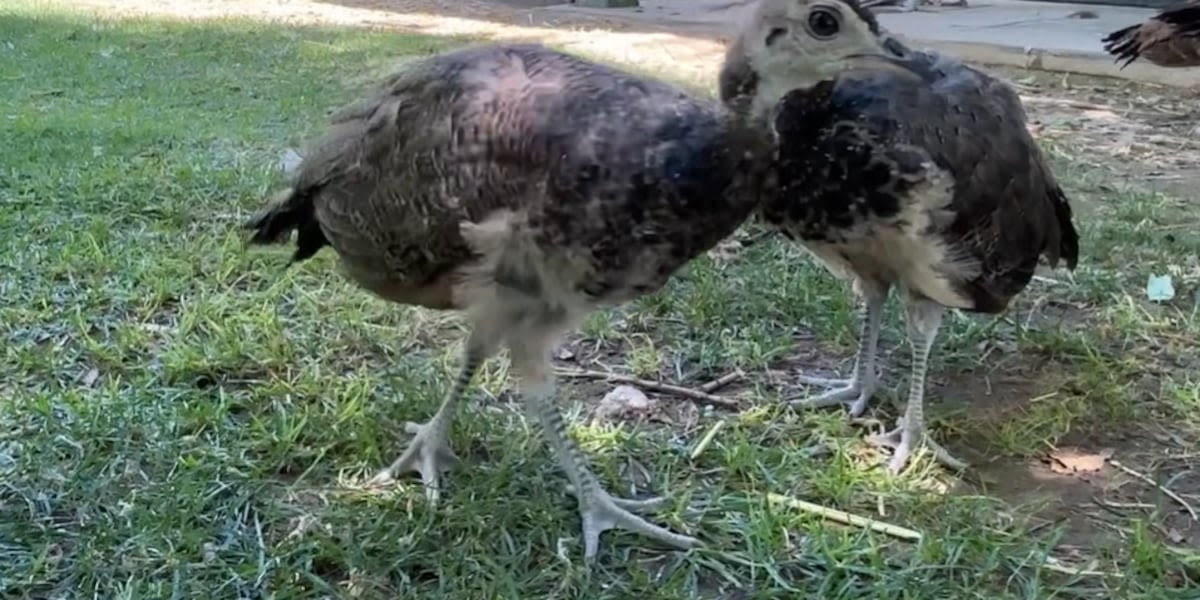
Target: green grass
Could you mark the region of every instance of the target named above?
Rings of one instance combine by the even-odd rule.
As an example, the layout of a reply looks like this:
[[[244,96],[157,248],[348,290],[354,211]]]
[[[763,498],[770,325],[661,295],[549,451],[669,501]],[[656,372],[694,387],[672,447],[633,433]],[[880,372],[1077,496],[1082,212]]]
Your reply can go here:
[[[946,493],[960,481],[923,461],[902,478],[885,477],[855,428],[835,412],[796,413],[779,407],[767,372],[836,365],[852,351],[855,329],[848,290],[796,248],[771,239],[747,246],[730,261],[702,257],[660,294],[593,317],[571,341],[578,362],[695,384],[741,367],[748,408],[738,415],[688,410],[682,399],[658,399],[673,427],[636,419],[598,425],[583,417],[604,386],[563,384],[563,400],[600,476],[624,496],[640,466],[652,477],[646,487],[679,500],[660,520],[706,539],[708,547],[686,555],[645,548],[633,535],[607,535],[597,567],[581,565],[577,513],[553,461],[512,400],[504,357],[489,362],[451,437],[465,463],[450,475],[441,505],[431,510],[411,481],[380,493],[353,485],[403,450],[402,423],[431,415],[456,365],[461,330],[455,317],[386,304],[340,279],[330,252],[286,272],[282,252],[247,251],[236,226],[278,182],[278,156],[323,125],[325,112],[353,96],[365,75],[402,58],[448,48],[457,41],[360,30],[292,29],[241,22],[106,21],[10,2],[0,12],[0,398],[0,594],[7,598],[693,598],[1194,598],[1200,559],[1164,538],[1166,502],[1079,551],[1099,569],[1125,577],[1067,576],[1039,568],[1045,555],[1062,552],[1061,527],[1037,527],[1028,511],[985,493]],[[1155,233],[1187,210],[1174,200],[1133,190],[1100,191],[1098,176],[1061,159],[1059,166],[1083,213],[1084,257],[1072,284],[1034,286],[1004,321],[952,317],[934,359],[936,432],[953,446],[1016,462],[1065,437],[1168,428],[1184,446],[1200,441],[1200,406],[1194,349],[1200,333],[1195,304],[1196,232]],[[919,545],[842,527],[765,502],[770,491],[866,515],[884,506],[887,520],[924,532]],[[1145,275],[1178,265],[1179,299],[1164,307],[1141,302]],[[988,399],[955,396],[983,389],[983,377],[1017,401],[987,420]],[[894,371],[907,362],[894,306],[884,341]],[[719,418],[729,424],[696,461],[687,454]],[[838,450],[818,459],[803,450],[820,441]],[[875,403],[888,420],[896,387]],[[980,364],[981,346],[1001,348]]]

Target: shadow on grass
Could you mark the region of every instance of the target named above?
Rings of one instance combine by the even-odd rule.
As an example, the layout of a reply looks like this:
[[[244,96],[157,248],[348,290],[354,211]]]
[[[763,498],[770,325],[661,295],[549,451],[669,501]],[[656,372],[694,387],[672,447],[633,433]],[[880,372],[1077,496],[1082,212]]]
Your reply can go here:
[[[645,597],[996,598],[1064,597],[1187,598],[1187,560],[1174,553],[1150,520],[1131,528],[1129,549],[1102,556],[1099,570],[1125,569],[1126,577],[1069,577],[1035,568],[1057,541],[999,517],[1002,506],[990,498],[940,496],[946,477],[936,473],[884,480],[855,445],[823,461],[802,452],[815,436],[855,436],[836,414],[801,415],[777,409],[769,368],[794,367],[797,338],[818,336],[843,355],[852,344],[847,291],[793,247],[772,241],[741,248],[734,260],[700,259],[662,293],[592,319],[577,339],[576,363],[636,363],[647,372],[698,381],[737,366],[753,373],[745,388],[754,398],[703,455],[687,457],[701,433],[722,416],[698,411],[685,427],[663,428],[638,418],[576,428],[602,476],[623,491],[648,488],[678,495],[678,508],[663,521],[706,538],[711,548],[686,555],[641,549],[631,535],[608,538],[598,574],[578,565],[577,516],[553,462],[505,396],[507,366],[494,360],[479,378],[484,396],[462,415],[451,441],[467,457],[435,510],[413,484],[371,493],[352,484],[400,451],[402,423],[430,415],[456,358],[455,329],[444,317],[375,300],[338,278],[329,255],[285,272],[283,254],[246,251],[234,226],[276,182],[279,153],[323,126],[326,112],[354,95],[364,76],[395,61],[448,47],[458,40],[355,29],[291,28],[237,21],[202,22],[120,21],[38,12],[34,4],[18,4],[0,19],[0,100],[6,142],[0,148],[0,206],[3,231],[0,402],[0,591],[18,597],[138,597],[613,598]],[[761,497],[770,490],[867,514],[884,497],[888,516],[924,530],[927,538],[915,547],[769,506]],[[1018,334],[1001,332],[1053,360],[1098,368],[1105,383],[1065,404],[1078,417],[1078,400],[1122,389],[1103,377],[1126,373],[1107,350],[1089,364],[1079,358],[1090,347],[1050,331]],[[941,372],[957,373],[986,333],[975,322],[955,321],[948,326]],[[1020,451],[1064,433],[1013,436]],[[948,399],[960,391],[952,379],[939,388]],[[1038,425],[1056,416],[1039,414],[1017,422]]]

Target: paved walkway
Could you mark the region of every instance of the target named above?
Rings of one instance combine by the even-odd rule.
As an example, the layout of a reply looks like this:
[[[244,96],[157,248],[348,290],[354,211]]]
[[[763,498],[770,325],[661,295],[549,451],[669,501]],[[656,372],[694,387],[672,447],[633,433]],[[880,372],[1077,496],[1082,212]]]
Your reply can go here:
[[[1200,69],[1166,69],[1138,61],[1123,70],[1118,70],[1110,56],[1103,52],[1101,38],[1111,31],[1140,22],[1156,14],[1157,10],[1114,6],[1034,2],[1022,0],[968,0],[970,7],[927,8],[917,13],[898,13],[880,9],[879,20],[885,28],[920,45],[947,51],[973,61],[1122,77],[1136,80],[1184,86],[1200,86]],[[742,16],[749,2],[742,0],[642,0],[639,8],[583,8],[569,4],[547,7],[543,11],[601,16],[608,19],[636,22],[653,27],[723,36]]]

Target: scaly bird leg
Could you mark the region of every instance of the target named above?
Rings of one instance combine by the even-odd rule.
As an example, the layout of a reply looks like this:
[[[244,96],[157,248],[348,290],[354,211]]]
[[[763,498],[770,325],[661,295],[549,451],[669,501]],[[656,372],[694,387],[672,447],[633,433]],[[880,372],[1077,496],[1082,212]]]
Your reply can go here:
[[[909,394],[904,416],[898,420],[897,428],[885,434],[869,437],[868,441],[876,445],[895,449],[887,469],[895,475],[906,466],[915,447],[922,444],[933,453],[938,462],[955,470],[965,469],[967,464],[953,456],[933,440],[927,436],[924,420],[923,403],[925,381],[928,367],[928,361],[936,335],[940,327],[945,308],[930,300],[909,298],[906,309],[910,342],[912,349],[912,369]]]
[[[647,521],[630,511],[655,509],[665,503],[665,498],[653,498],[642,500],[629,500],[612,497],[601,485],[587,465],[587,460],[579,446],[570,438],[565,422],[553,402],[555,384],[548,359],[543,352],[525,354],[514,349],[514,363],[522,379],[523,397],[529,413],[537,418],[544,429],[544,435],[557,460],[571,482],[570,490],[577,496],[582,522],[585,561],[591,562],[597,554],[601,532],[620,527],[681,549],[689,549],[702,544],[696,538],[676,533]]]
[[[877,345],[884,309],[889,287],[863,283],[860,279],[858,286],[863,299],[861,311],[861,329],[853,376],[849,379],[829,379],[802,375],[799,380],[804,384],[835,388],[818,396],[788,401],[793,407],[818,408],[849,402],[851,417],[859,417],[864,412],[878,385],[876,369]]]
[[[414,471],[420,474],[428,499],[432,504],[439,500],[441,474],[455,465],[459,460],[448,444],[448,434],[458,403],[465,394],[466,389],[475,373],[494,349],[493,342],[475,329],[468,340],[461,369],[449,393],[431,419],[423,424],[408,422],[405,426],[406,432],[414,436],[406,450],[388,467],[369,480],[367,485],[376,486],[391,483],[399,473]]]

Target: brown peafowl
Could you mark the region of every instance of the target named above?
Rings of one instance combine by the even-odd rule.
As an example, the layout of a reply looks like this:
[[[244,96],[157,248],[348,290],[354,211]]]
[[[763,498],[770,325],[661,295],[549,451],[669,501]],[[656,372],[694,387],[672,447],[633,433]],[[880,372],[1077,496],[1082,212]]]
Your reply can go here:
[[[765,201],[759,216],[801,244],[833,272],[851,281],[864,306],[859,347],[852,376],[847,380],[804,379],[833,390],[796,403],[810,408],[849,402],[851,415],[861,415],[877,388],[876,347],[886,298],[894,286],[903,289],[913,362],[907,407],[895,430],[871,440],[894,450],[889,469],[898,473],[922,441],[943,464],[958,468],[966,466],[926,436],[923,405],[928,358],[946,307],[982,313],[999,313],[1029,284],[1042,255],[1054,266],[1061,260],[1074,269],[1078,255],[1078,239],[1068,201],[1027,129],[1025,114],[1016,92],[1003,82],[946,56],[910,50],[880,29],[873,16],[851,0],[762,0],[729,47],[720,76],[720,97],[733,109],[773,125],[779,140],[779,194]]]
[[[380,483],[409,470],[418,472],[435,501],[442,472],[454,462],[447,438],[455,408],[477,368],[503,345],[508,348],[528,412],[536,417],[579,502],[586,559],[595,558],[601,532],[619,526],[679,548],[693,548],[699,541],[652,524],[630,511],[656,507],[663,499],[627,500],[611,497],[594,476],[554,404],[554,380],[549,354],[561,335],[599,307],[624,302],[660,289],[677,269],[733,232],[750,214],[773,181],[773,141],[767,128],[753,129],[713,100],[696,98],[673,86],[532,44],[480,46],[448,52],[406,65],[374,94],[335,113],[329,131],[315,143],[284,190],[249,225],[254,243],[284,243],[297,230],[294,263],[331,245],[351,280],[372,293],[396,303],[462,311],[471,327],[461,370],[437,413],[425,424],[408,423],[407,431],[415,436],[405,452],[375,478]]]

